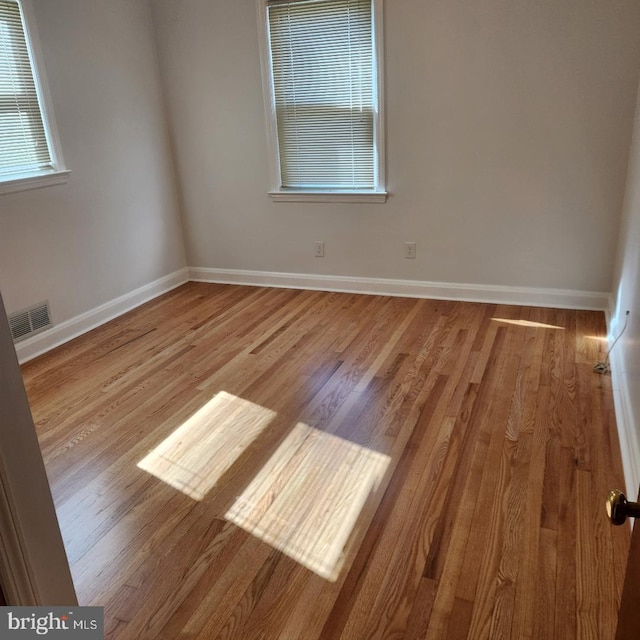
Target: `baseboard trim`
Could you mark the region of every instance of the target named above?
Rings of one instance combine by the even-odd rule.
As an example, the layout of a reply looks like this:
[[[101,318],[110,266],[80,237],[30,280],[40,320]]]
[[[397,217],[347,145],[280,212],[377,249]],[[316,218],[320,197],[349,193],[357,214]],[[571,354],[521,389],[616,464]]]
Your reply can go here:
[[[189,279],[193,281],[226,284],[234,284],[342,292],[477,302],[605,311],[609,305],[609,293],[570,290],[446,283],[406,280],[270,272],[191,267],[189,271]]]
[[[15,344],[18,360],[22,364],[95,328],[137,307],[154,298],[188,282],[189,269],[184,268],[154,281],[84,313],[59,324],[37,335]]]
[[[621,352],[624,347],[624,341],[620,341],[616,348],[611,350],[609,354],[609,360],[612,382],[613,399],[626,488],[626,496],[635,501],[640,483],[640,445],[631,409],[632,405],[630,392],[627,382]],[[610,346],[621,328],[612,326],[613,320],[616,316],[616,300],[612,294],[607,315],[607,326]]]
[[[609,293],[553,289],[430,282],[421,281],[322,275],[191,267],[182,269],[166,276],[40,333],[15,345],[19,361],[22,364],[131,310],[144,303],[189,281],[315,290],[477,302],[574,309],[605,310],[609,308]]]
[[[640,486],[640,443],[634,427],[634,421],[631,412],[631,401],[626,380],[620,361],[612,351],[610,358],[615,413],[625,479],[626,494],[631,500],[635,500]]]

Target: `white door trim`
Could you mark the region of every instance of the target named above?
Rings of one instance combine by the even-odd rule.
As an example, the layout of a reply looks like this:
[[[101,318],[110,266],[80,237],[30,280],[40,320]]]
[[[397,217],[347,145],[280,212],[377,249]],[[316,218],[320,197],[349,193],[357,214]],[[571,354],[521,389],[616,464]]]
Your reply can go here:
[[[0,579],[8,605],[32,606],[77,605],[77,600],[39,445],[1,296],[0,297]]]

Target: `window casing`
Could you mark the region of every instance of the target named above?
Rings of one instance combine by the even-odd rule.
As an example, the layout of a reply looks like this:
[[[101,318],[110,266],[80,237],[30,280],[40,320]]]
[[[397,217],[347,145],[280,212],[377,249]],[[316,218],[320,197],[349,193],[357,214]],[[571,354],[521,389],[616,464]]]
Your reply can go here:
[[[382,51],[382,0],[258,0],[264,89],[270,162],[271,196],[274,200],[384,202],[387,194],[384,188],[384,157]]]
[[[53,123],[53,115],[36,44],[35,25],[29,0],[0,0],[0,194],[56,184],[66,181],[70,172],[65,169]]]

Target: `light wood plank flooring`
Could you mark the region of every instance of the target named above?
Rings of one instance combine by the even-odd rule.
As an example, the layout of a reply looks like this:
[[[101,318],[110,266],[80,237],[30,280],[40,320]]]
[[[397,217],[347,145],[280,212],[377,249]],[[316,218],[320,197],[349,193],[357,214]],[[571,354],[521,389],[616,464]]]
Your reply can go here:
[[[595,375],[591,367],[605,349],[605,327],[602,313],[190,283],[22,367],[80,603],[104,606],[108,639],[370,640],[379,639],[613,639],[629,537],[629,529],[609,526],[603,505],[608,489],[624,486],[608,376]]]

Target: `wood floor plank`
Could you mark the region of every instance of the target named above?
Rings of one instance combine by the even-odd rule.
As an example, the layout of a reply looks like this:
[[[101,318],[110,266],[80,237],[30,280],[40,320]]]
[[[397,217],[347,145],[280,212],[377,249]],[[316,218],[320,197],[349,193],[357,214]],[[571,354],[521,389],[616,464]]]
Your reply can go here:
[[[538,557],[536,600],[536,614],[534,618],[533,638],[547,638],[551,640],[556,638],[556,616],[562,614],[555,609],[556,589],[555,579],[557,571],[557,531],[541,528],[540,535],[540,553]]]
[[[430,617],[435,596],[439,584],[434,580],[423,577],[420,582],[407,623],[404,633],[405,640],[420,640],[426,636]]]
[[[562,615],[563,611],[576,611],[576,553],[577,549],[576,492],[577,473],[575,467],[575,454],[571,449],[562,447],[561,452],[560,476],[558,484],[560,493],[559,500],[560,509],[558,521],[557,558],[557,563],[555,583],[555,592],[556,600],[554,608],[556,612],[554,636],[559,639],[573,640],[577,637],[576,620],[574,616]]]
[[[577,628],[577,637],[582,639],[595,640],[600,637],[598,626],[598,588],[597,584],[598,570],[598,561],[595,540],[593,534],[593,497],[592,476],[590,472],[578,469],[577,474],[576,490],[577,498],[577,534],[576,545],[577,549],[576,569],[577,581],[576,588]]]
[[[296,640],[604,639],[613,635],[630,532],[609,527],[601,504],[609,489],[624,484],[609,377],[593,372],[594,359],[603,357],[606,329],[602,313],[336,293],[188,283],[23,366],[23,373],[80,603],[105,606],[105,636],[111,640]]]

